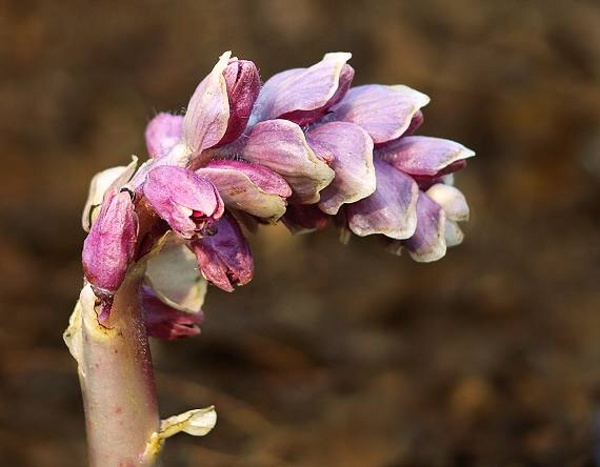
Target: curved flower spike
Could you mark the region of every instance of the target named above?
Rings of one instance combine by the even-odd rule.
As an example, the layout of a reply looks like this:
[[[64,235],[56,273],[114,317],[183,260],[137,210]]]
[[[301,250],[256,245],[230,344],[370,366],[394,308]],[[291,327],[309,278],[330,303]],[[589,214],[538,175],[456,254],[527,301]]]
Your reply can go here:
[[[208,163],[206,167],[197,170],[196,173],[214,184],[223,200],[226,207],[244,211],[259,218],[274,222],[278,220],[286,211],[286,198],[290,197],[292,193],[291,189],[284,179],[279,175],[266,167],[256,164],[233,160],[216,160]]]
[[[281,118],[292,121],[303,126],[314,122],[322,116],[330,106],[340,101],[350,87],[354,74],[354,69],[345,63],[352,57],[350,53],[327,53],[320,62],[308,68],[300,68],[288,70],[277,74],[270,78],[262,87],[253,112],[253,121],[260,121]]]
[[[200,177],[190,170],[181,167],[171,166],[159,166],[149,171],[143,187],[143,194],[156,213],[170,225],[172,229],[182,237],[188,239],[193,237],[204,228],[220,218],[224,210],[223,203],[216,189],[212,183]]]
[[[376,191],[370,196],[355,203],[347,205],[345,209],[350,230],[358,236],[365,236],[373,234],[382,234],[390,238],[400,240],[409,238],[414,234],[417,224],[417,214],[416,207],[419,189],[415,181],[409,176],[397,170],[385,161],[375,160],[375,166],[377,181]]]
[[[230,113],[227,130],[218,145],[220,146],[231,142],[235,140],[242,134],[246,127],[255,101],[259,93],[261,84],[259,74],[255,64],[251,61],[243,60],[232,58],[223,73],[226,85],[229,102],[229,107]]]
[[[400,170],[411,175],[423,177],[423,176],[434,177],[439,176],[441,172],[446,173],[449,168],[460,169],[455,163],[476,155],[473,151],[454,141],[439,138],[420,136],[407,136],[389,143],[380,148],[376,151],[378,156]]]
[[[223,75],[232,52],[225,52],[213,69],[198,86],[190,100],[182,123],[184,138],[193,155],[198,154],[203,150],[214,146],[221,141],[227,130],[230,114],[226,82]]]
[[[354,123],[365,129],[371,136],[376,145],[399,138],[411,125],[412,120],[420,109],[429,103],[429,97],[424,94],[404,85],[396,85],[392,86],[373,84],[354,87],[350,89],[341,102],[330,109],[338,120]]]
[[[334,179],[335,173],[325,162],[318,158],[308,144],[301,128],[295,123],[285,120],[268,120],[257,124],[252,130],[248,140],[242,151],[243,158],[251,162],[265,166],[282,176],[291,187],[294,194],[292,200],[300,204],[309,204],[319,201],[319,192]]]
[[[82,254],[82,259],[84,274],[87,280],[94,288],[98,296],[105,295],[110,296],[117,290],[123,281],[127,270],[134,256],[139,226],[137,216],[129,193],[125,191],[119,192],[115,191],[107,192],[98,217],[91,227],[90,231],[84,242]]]
[[[174,115],[163,112],[156,115],[148,124],[145,131],[145,139],[150,158],[158,158],[166,155],[181,141],[183,133],[183,121],[184,117],[179,115]]]
[[[214,235],[192,241],[192,247],[196,255],[201,272],[205,279],[225,291],[232,292],[234,285],[246,285],[253,277],[253,261],[249,246],[236,220],[229,214],[225,214],[216,225],[217,231]]]
[[[321,191],[319,206],[322,211],[330,215],[335,215],[343,204],[355,202],[372,194],[376,188],[375,168],[373,162],[373,143],[367,132],[357,125],[345,122],[329,122],[315,127],[307,132],[307,138],[310,145],[318,157],[327,161],[335,172],[335,177],[331,183]]]

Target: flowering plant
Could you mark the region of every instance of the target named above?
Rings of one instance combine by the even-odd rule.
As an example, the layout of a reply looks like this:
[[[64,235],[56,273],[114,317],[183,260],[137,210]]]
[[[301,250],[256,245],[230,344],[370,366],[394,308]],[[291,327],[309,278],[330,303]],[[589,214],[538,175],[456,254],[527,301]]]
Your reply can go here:
[[[392,252],[406,251],[415,261],[435,261],[444,256],[447,247],[459,244],[464,236],[456,223],[468,219],[469,210],[464,196],[453,185],[452,174],[464,166],[474,152],[450,140],[413,135],[423,121],[422,109],[429,101],[428,96],[406,86],[367,85],[351,87],[354,74],[349,53],[328,53],[312,67],[291,69],[277,74],[262,84],[255,63],[235,58],[227,51],[195,91],[184,115],[160,113],[149,122],[145,134],[149,159],[139,166],[136,156],[129,165],[105,170],[94,176],[81,222],[88,233],[83,248],[84,285],[64,338],[77,363],[84,399],[91,464],[98,465],[153,464],[166,438],[180,431],[203,436],[217,423],[214,408],[192,410],[160,422],[147,336],[168,340],[198,334],[203,318],[202,306],[208,283],[229,292],[253,279],[253,259],[243,229],[254,233],[259,225],[281,221],[294,233],[320,230],[332,223],[340,229],[342,240],[376,234]]]

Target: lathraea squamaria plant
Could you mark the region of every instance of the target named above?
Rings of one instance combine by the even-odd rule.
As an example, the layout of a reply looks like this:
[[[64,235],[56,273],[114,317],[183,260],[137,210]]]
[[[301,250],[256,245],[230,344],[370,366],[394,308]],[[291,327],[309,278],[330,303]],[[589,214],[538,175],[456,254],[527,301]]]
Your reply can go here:
[[[423,122],[423,109],[430,97],[407,86],[374,84],[351,87],[355,71],[348,63],[350,53],[329,53],[311,67],[285,70],[262,84],[255,64],[226,52],[195,90],[183,115],[159,113],[147,125],[145,136],[149,158],[140,165],[136,156],[128,165],[104,170],[93,178],[81,221],[87,233],[82,254],[84,285],[64,338],[77,363],[84,400],[90,461],[93,466],[153,464],[166,438],[180,431],[203,436],[216,424],[215,408],[197,409],[160,421],[147,336],[169,340],[198,334],[203,318],[202,305],[209,284],[229,292],[253,279],[253,261],[245,232],[255,232],[258,225],[282,222],[294,233],[317,231],[331,224],[340,229],[342,239],[376,235],[391,252],[405,252],[416,261],[429,262],[443,258],[447,248],[461,243],[463,235],[458,223],[468,219],[469,211],[464,195],[453,184],[453,173],[463,168],[474,152],[453,141],[414,134]]]

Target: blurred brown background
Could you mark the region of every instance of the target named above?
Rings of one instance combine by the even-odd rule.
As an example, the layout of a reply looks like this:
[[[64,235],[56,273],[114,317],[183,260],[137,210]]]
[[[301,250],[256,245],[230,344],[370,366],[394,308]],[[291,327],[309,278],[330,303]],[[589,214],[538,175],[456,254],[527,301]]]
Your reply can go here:
[[[281,228],[264,229],[252,240],[257,266],[254,283],[230,295],[212,289],[205,309],[208,318],[199,338],[153,346],[163,414],[216,403],[220,418],[217,429],[203,440],[179,435],[166,445],[166,466],[593,466],[594,428],[600,397],[600,9],[596,1],[355,0],[81,1],[5,0],[0,2],[0,379],[0,466],[81,466],[85,464],[84,424],[75,367],[60,338],[82,282],[79,255],[84,235],[78,222],[90,177],[99,170],[128,161],[130,153],[144,155],[143,129],[156,110],[181,110],[196,85],[225,49],[258,63],[264,79],[284,68],[311,65],[326,51],[346,50],[354,53],[355,82],[407,83],[433,97],[420,133],[456,139],[479,153],[456,181],[472,203],[472,220],[466,227],[467,241],[437,264],[423,265],[387,254],[369,239],[341,246],[335,232],[294,238]]]

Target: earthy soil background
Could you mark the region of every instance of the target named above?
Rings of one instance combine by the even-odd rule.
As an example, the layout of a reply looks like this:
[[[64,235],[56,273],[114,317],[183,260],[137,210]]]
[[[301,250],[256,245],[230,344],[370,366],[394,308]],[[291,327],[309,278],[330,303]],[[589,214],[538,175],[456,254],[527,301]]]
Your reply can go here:
[[[472,0],[358,1],[274,0],[86,1],[0,0],[0,423],[0,466],[85,466],[84,424],[75,367],[60,338],[81,285],[80,250],[84,235],[78,222],[90,177],[99,170],[128,161],[131,153],[144,155],[143,129],[157,110],[180,111],[196,85],[225,49],[259,63],[263,79],[284,68],[311,65],[326,51],[352,51],[357,83],[405,83],[432,96],[421,133],[459,140],[479,153],[457,182],[472,203],[472,220],[466,227],[467,241],[436,264],[422,265],[384,253],[376,242],[358,240],[344,248],[334,232],[294,238],[281,228],[265,228],[252,240],[257,268],[254,282],[230,295],[212,289],[205,308],[207,319],[200,338],[153,345],[163,415],[216,403],[221,421],[207,438],[176,437],[166,445],[165,466],[593,466],[600,385],[600,9],[596,1],[478,1]]]

